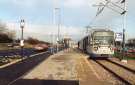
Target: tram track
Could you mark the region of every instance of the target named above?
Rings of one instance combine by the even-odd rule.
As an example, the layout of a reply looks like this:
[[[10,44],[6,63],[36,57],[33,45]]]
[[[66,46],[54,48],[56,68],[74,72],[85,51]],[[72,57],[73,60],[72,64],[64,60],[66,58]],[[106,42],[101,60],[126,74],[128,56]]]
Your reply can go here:
[[[134,74],[135,74],[134,70],[127,67],[123,65],[121,65],[115,62],[110,60],[111,59],[97,60],[99,59],[95,60],[97,59],[92,60],[108,72],[113,76],[111,77],[116,77],[114,78],[126,85],[135,85],[135,78],[134,80],[135,76]]]
[[[135,70],[125,66],[118,63],[109,59],[107,59],[105,60],[116,65],[123,68],[124,69],[125,69],[133,73],[134,74],[135,74]]]
[[[110,73],[116,78],[127,85],[133,85],[125,79],[120,76],[110,69],[106,67],[106,66],[99,62],[100,61],[95,60],[96,63],[98,64]]]

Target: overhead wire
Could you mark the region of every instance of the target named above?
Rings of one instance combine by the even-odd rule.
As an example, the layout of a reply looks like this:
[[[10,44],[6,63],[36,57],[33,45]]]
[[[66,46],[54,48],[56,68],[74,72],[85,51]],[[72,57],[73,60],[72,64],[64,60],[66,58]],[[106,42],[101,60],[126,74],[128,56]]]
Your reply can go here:
[[[110,1],[111,0],[107,1],[105,5],[104,4],[103,8],[100,9],[101,6],[99,6],[96,14],[90,22],[88,26],[91,27],[91,26],[96,19],[102,12],[106,6],[107,6]],[[101,3],[100,2],[100,4],[101,4]]]
[[[96,14],[92,20],[90,22],[88,26],[90,26],[92,23],[93,25],[93,23],[98,16],[102,13],[105,7],[106,7],[122,15],[126,13],[126,10],[125,10],[121,7],[117,5],[112,2],[110,1],[112,0],[104,0],[107,2],[105,4],[101,3],[99,5],[98,10]],[[109,3],[111,3],[115,6],[123,10],[123,12],[120,12],[108,6]],[[125,2],[125,0],[119,0],[118,2],[122,3],[121,4]],[[100,8],[102,5],[103,7],[100,9]],[[100,5],[101,5],[101,6],[100,7]]]

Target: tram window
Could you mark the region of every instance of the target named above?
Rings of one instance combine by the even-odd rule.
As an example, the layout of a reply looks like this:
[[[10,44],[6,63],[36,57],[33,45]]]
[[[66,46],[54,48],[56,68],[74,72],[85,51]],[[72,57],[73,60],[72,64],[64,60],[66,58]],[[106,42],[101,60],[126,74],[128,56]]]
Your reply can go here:
[[[113,44],[113,36],[95,36],[94,39],[94,43],[97,44]]]

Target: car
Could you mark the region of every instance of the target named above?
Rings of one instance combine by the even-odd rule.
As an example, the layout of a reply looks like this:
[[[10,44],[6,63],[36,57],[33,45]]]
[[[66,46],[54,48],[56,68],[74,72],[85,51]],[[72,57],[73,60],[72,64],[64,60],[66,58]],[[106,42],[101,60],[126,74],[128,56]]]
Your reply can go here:
[[[12,43],[7,45],[9,47],[17,47],[21,46],[17,43]]]
[[[13,44],[9,44],[6,46],[10,47],[13,47]]]
[[[34,46],[35,51],[46,51],[48,49],[48,45],[44,44],[38,44]]]
[[[128,48],[127,52],[130,53],[135,53],[135,48]]]

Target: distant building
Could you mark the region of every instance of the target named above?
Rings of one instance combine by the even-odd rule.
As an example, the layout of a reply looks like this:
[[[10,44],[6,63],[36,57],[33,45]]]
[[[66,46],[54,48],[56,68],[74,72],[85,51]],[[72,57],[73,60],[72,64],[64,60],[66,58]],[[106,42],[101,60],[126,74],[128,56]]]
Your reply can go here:
[[[129,39],[128,42],[129,43],[135,44],[135,39]]]
[[[64,45],[67,49],[69,46],[69,45],[71,38],[64,38]]]
[[[128,39],[127,44],[129,47],[135,47],[135,38],[131,38],[133,39]]]

